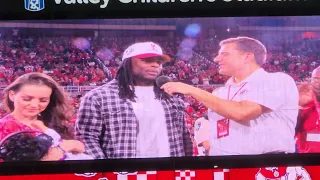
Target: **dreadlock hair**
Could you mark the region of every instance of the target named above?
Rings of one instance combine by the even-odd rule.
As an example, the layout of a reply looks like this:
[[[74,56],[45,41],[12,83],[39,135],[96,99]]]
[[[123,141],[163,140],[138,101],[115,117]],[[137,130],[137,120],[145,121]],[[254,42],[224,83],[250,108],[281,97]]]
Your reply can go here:
[[[131,59],[129,58],[123,61],[118,70],[115,78],[118,82],[119,92],[119,97],[122,99],[128,99],[134,102],[135,102],[135,99],[134,98],[136,97],[135,92],[135,86],[134,88],[135,82],[133,74]],[[156,83],[155,81],[153,85],[155,94],[155,99],[159,99],[162,98],[165,100],[169,100],[170,98],[170,96],[162,90],[156,85]]]

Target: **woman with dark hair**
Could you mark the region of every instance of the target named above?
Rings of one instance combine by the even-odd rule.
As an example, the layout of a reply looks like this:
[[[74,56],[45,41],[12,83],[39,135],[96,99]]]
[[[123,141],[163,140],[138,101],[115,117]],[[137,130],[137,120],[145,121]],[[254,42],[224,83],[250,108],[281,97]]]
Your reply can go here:
[[[47,134],[54,139],[54,146],[61,151],[61,159],[69,159],[65,156],[69,153],[84,153],[84,146],[82,142],[76,140],[72,140],[73,136],[69,129],[67,127],[73,111],[64,92],[59,86],[51,77],[41,73],[28,73],[18,78],[4,90],[3,99],[3,104],[4,106],[10,114],[9,114],[0,120],[0,140],[12,133],[27,130],[38,130]]]

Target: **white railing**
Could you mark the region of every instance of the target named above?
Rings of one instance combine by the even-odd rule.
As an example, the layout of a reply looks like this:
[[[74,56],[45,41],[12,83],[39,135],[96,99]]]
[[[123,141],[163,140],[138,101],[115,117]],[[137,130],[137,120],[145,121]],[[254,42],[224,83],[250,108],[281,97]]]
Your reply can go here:
[[[81,93],[91,91],[91,90],[96,88],[99,86],[62,86],[62,87],[65,92],[72,93]],[[211,86],[216,87],[222,86],[219,84],[215,84],[217,85],[196,85],[196,87],[200,88],[204,88],[209,87]],[[3,91],[4,90],[6,86],[0,86],[0,91]]]
[[[76,93],[87,92],[99,86],[62,86],[63,90],[66,92],[72,93]],[[3,91],[6,87],[7,86],[0,86],[0,91]]]

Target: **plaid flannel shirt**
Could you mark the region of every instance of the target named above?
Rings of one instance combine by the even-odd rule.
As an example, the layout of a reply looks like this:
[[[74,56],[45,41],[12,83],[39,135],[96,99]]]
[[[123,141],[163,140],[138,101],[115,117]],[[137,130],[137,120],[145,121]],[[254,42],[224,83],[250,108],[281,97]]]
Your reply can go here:
[[[132,158],[136,158],[136,149],[138,125],[138,120],[135,115],[130,100],[123,100],[119,98],[118,82],[114,80],[106,84],[91,91],[84,96],[81,102],[76,123],[76,135],[78,139],[85,143],[87,153],[97,159],[103,159]],[[193,146],[189,130],[186,124],[185,115],[184,104],[182,100],[176,97],[172,97],[169,101],[161,100],[161,102],[164,108],[168,134],[169,139],[170,153],[170,157],[193,156]]]

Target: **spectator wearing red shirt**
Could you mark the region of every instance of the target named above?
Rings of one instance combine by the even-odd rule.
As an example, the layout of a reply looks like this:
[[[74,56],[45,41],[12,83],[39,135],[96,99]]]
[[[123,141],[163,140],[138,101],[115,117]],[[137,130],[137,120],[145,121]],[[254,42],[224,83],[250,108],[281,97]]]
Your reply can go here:
[[[43,73],[43,71],[41,67],[42,66],[37,65],[36,68],[36,72]]]
[[[0,79],[4,79],[5,77],[5,69],[2,65],[0,68]]]
[[[297,147],[299,153],[319,153],[320,151],[320,105],[319,107],[320,99],[320,67],[317,67],[312,73],[311,83],[304,83],[299,86],[300,102],[299,100],[300,109],[298,118],[298,122],[296,130]]]
[[[99,75],[98,77],[96,74],[94,74],[92,79],[92,83],[93,81],[95,83],[100,81]]]

